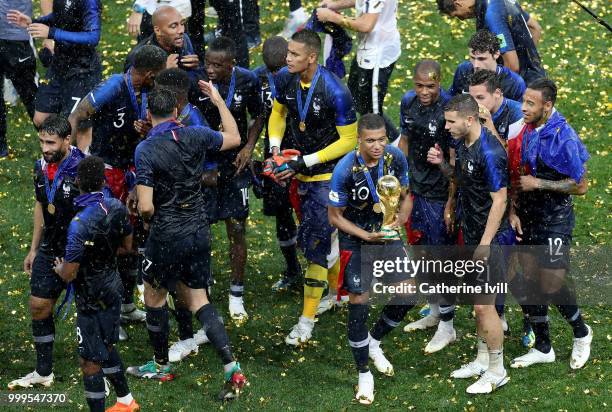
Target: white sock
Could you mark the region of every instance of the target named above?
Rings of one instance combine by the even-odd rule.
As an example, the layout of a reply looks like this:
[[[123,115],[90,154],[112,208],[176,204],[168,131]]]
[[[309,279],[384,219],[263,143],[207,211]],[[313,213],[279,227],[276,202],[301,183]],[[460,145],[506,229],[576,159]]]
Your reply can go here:
[[[454,322],[452,318],[451,320],[447,321],[443,321],[439,322],[438,329],[441,330],[445,331],[451,334],[454,328]]]
[[[117,397],[117,402],[121,403],[125,405],[131,405],[129,404],[133,401],[133,397],[131,393],[129,393],[125,396],[121,397]]]
[[[130,303],[128,304],[122,304],[121,307],[122,312],[130,312],[134,310],[135,309],[135,305],[134,303]]]
[[[310,326],[314,326],[314,319],[309,318],[304,316],[300,316],[299,321],[301,323],[302,323],[306,324]]]
[[[368,372],[359,372],[359,379],[368,379],[368,381],[370,377],[373,376],[370,370],[366,371]]]
[[[434,317],[439,318],[440,316],[440,308],[439,304],[435,303],[429,303],[430,311],[430,315]]]
[[[477,346],[477,353],[476,362],[481,365],[485,367],[489,366],[489,350],[486,344],[485,340],[479,337],[478,339]]]
[[[488,366],[489,364],[488,370],[496,375],[501,376],[505,375],[505,369],[503,363],[503,349],[497,349],[488,351],[489,359]]]
[[[228,372],[232,371],[232,370],[235,366],[236,365],[236,361],[233,361],[225,365],[224,366],[224,373],[228,373]]]
[[[382,343],[378,340],[376,340],[369,335],[370,340],[369,341],[369,348],[372,349],[376,349],[380,347],[380,343]]]

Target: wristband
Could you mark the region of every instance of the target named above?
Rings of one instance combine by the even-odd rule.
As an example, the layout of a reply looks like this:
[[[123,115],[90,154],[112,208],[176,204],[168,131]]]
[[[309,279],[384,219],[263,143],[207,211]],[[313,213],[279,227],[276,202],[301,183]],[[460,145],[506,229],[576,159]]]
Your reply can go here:
[[[140,14],[143,14],[146,10],[143,6],[139,5],[136,3],[134,3],[132,7],[133,11]]]

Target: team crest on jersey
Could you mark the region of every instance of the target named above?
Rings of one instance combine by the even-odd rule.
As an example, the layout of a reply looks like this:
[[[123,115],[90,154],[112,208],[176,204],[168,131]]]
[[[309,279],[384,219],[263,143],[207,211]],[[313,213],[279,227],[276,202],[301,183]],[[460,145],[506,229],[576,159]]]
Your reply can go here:
[[[468,174],[472,174],[474,169],[474,166],[471,160],[468,160],[467,165],[467,170]]]
[[[65,7],[66,11],[67,10],[71,7],[72,3],[72,0],[66,0]]]
[[[434,120],[431,120],[429,124],[428,125],[429,133],[431,137],[435,136],[437,129],[437,125],[436,125]]]
[[[318,116],[321,109],[321,108],[319,99],[315,97],[313,100],[313,105],[312,103],[313,110],[313,114]]]
[[[65,197],[69,196],[70,192],[71,189],[69,184],[65,182],[64,182],[62,186],[62,187],[64,194]]]
[[[233,99],[236,103],[238,105],[240,105],[242,102],[242,95],[238,93],[235,93]]]

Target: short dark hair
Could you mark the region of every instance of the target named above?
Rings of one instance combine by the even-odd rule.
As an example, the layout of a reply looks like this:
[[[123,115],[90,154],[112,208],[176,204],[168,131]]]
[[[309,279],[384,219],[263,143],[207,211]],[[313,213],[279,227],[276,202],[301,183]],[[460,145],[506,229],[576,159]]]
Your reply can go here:
[[[297,32],[292,35],[291,40],[300,43],[304,44],[318,55],[321,49],[321,40],[319,36],[315,31],[308,29],[304,29]]]
[[[280,36],[274,36],[265,40],[263,47],[263,60],[269,71],[276,71],[285,65],[286,61],[288,46],[286,39]]]
[[[557,87],[555,83],[550,79],[544,77],[538,78],[527,85],[527,88],[541,92],[544,103],[550,101],[554,105],[556,101],[557,93]]]
[[[174,92],[178,96],[184,97],[188,95],[191,84],[189,76],[186,71],[179,68],[171,68],[169,69],[165,69],[158,73],[155,79],[155,83],[156,87],[166,88]]]
[[[133,67],[137,70],[141,71],[156,70],[160,70],[165,67],[168,55],[164,50],[157,46],[153,45],[144,45],[134,50],[133,61]]]
[[[456,6],[454,2],[454,0],[437,0],[437,2],[438,8],[440,13],[445,14],[449,14],[455,11],[456,10]]]
[[[386,125],[383,117],[378,114],[371,113],[367,113],[360,117],[358,124],[358,134],[365,130],[374,130],[384,128],[386,127]]]
[[[177,98],[175,93],[168,89],[161,87],[156,87],[148,96],[148,108],[152,116],[159,118],[167,118],[172,116],[174,110],[177,106]]]
[[[469,86],[473,86],[485,84],[487,90],[490,94],[494,93],[496,89],[501,89],[501,81],[499,77],[496,73],[485,70],[475,70],[469,78]]]
[[[104,162],[100,157],[94,156],[89,156],[80,161],[77,169],[78,185],[79,189],[83,192],[95,192],[101,190],[105,183],[105,166]]]
[[[207,52],[214,52],[223,53],[232,60],[236,58],[236,45],[233,39],[224,36],[220,36],[211,41],[207,48]]]
[[[423,59],[416,64],[414,68],[413,75],[415,76],[419,73],[424,73],[426,74],[433,73],[435,77],[433,80],[440,81],[441,77],[441,69],[440,65],[437,61],[430,59]]]
[[[451,98],[451,99],[447,104],[444,109],[445,112],[450,112],[457,111],[461,116],[466,117],[470,116],[477,117],[478,115],[479,107],[477,102],[471,95],[467,94],[459,94]]]
[[[493,55],[500,51],[500,42],[499,38],[495,36],[492,32],[486,29],[481,29],[474,34],[470,39],[468,43],[468,47],[472,50],[479,53],[483,53],[488,52]]]
[[[66,139],[70,135],[72,131],[70,123],[66,117],[58,114],[51,114],[43,121],[39,129],[39,132],[44,133],[48,135],[57,135],[62,139]]]

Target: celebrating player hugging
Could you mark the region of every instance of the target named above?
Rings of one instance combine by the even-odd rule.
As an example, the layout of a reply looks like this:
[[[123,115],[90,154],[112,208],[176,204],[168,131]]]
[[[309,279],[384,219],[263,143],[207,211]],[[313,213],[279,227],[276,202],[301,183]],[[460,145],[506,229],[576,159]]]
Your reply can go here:
[[[540,23],[514,0],[437,0],[436,41],[458,49],[452,56],[403,44],[398,9],[432,13],[432,2],[381,0],[321,0],[306,24],[325,32],[325,42],[316,31],[300,26],[307,19],[303,8],[290,1],[293,12],[282,36],[269,35],[260,45],[257,2],[212,2],[220,20],[217,30],[203,31],[204,1],[134,2],[128,31],[140,40],[129,49],[113,43],[122,60],[119,71],[98,49],[102,31],[116,33],[114,3],[95,0],[41,0],[42,17],[32,20],[32,1],[5,0],[0,7],[0,85],[14,85],[37,132],[42,157],[34,165],[33,235],[22,267],[29,277],[29,316],[34,357],[16,362],[8,350],[6,362],[22,376],[7,383],[10,390],[26,390],[36,385],[57,392],[76,382],[77,358],[53,353],[67,346],[78,354],[83,393],[71,405],[103,412],[112,387],[117,399],[106,411],[209,409],[208,374],[191,356],[211,367],[217,363],[205,344],[220,358],[218,400],[227,401],[245,393],[244,408],[311,408],[312,404],[266,403],[290,395],[283,382],[269,377],[275,368],[309,375],[304,389],[315,399],[332,378],[336,404],[318,404],[321,410],[337,409],[347,402],[406,409],[391,397],[420,387],[405,380],[441,371],[426,361],[444,362],[454,386],[471,395],[492,393],[513,380],[501,393],[528,386],[520,377],[532,372],[506,369],[504,354],[512,353],[511,369],[568,358],[572,370],[588,365],[596,321],[582,313],[570,262],[573,232],[581,216],[574,213],[573,197],[588,192],[587,149],[557,105],[566,102],[563,84],[548,78],[537,47],[543,35]],[[574,333],[572,350],[555,353],[549,328],[548,306],[555,305]],[[11,140],[17,125],[0,101],[0,160],[26,156]],[[307,364],[323,357],[334,368],[346,367],[349,347],[358,375],[339,378]],[[477,22],[458,42],[443,34],[450,17]],[[475,357],[461,367],[451,348],[470,338]],[[39,56],[48,67],[45,83],[34,83],[34,62]],[[348,80],[342,58],[351,47],[351,32],[357,33]],[[162,387],[171,404],[151,396],[158,383],[174,381]],[[459,306],[473,310],[476,328],[459,322],[465,314]],[[401,325],[411,308],[426,304],[408,323]],[[77,331],[69,339],[57,319]],[[375,387],[369,361],[382,376]],[[249,44],[251,63],[262,63],[251,72],[245,42]],[[559,379],[566,379],[560,365],[551,365]],[[74,297],[77,317],[67,317]],[[34,40],[43,40],[43,50],[36,54]],[[357,383],[354,394],[347,388],[349,380]],[[284,321],[301,311],[296,323]],[[521,323],[518,334],[508,326]]]

